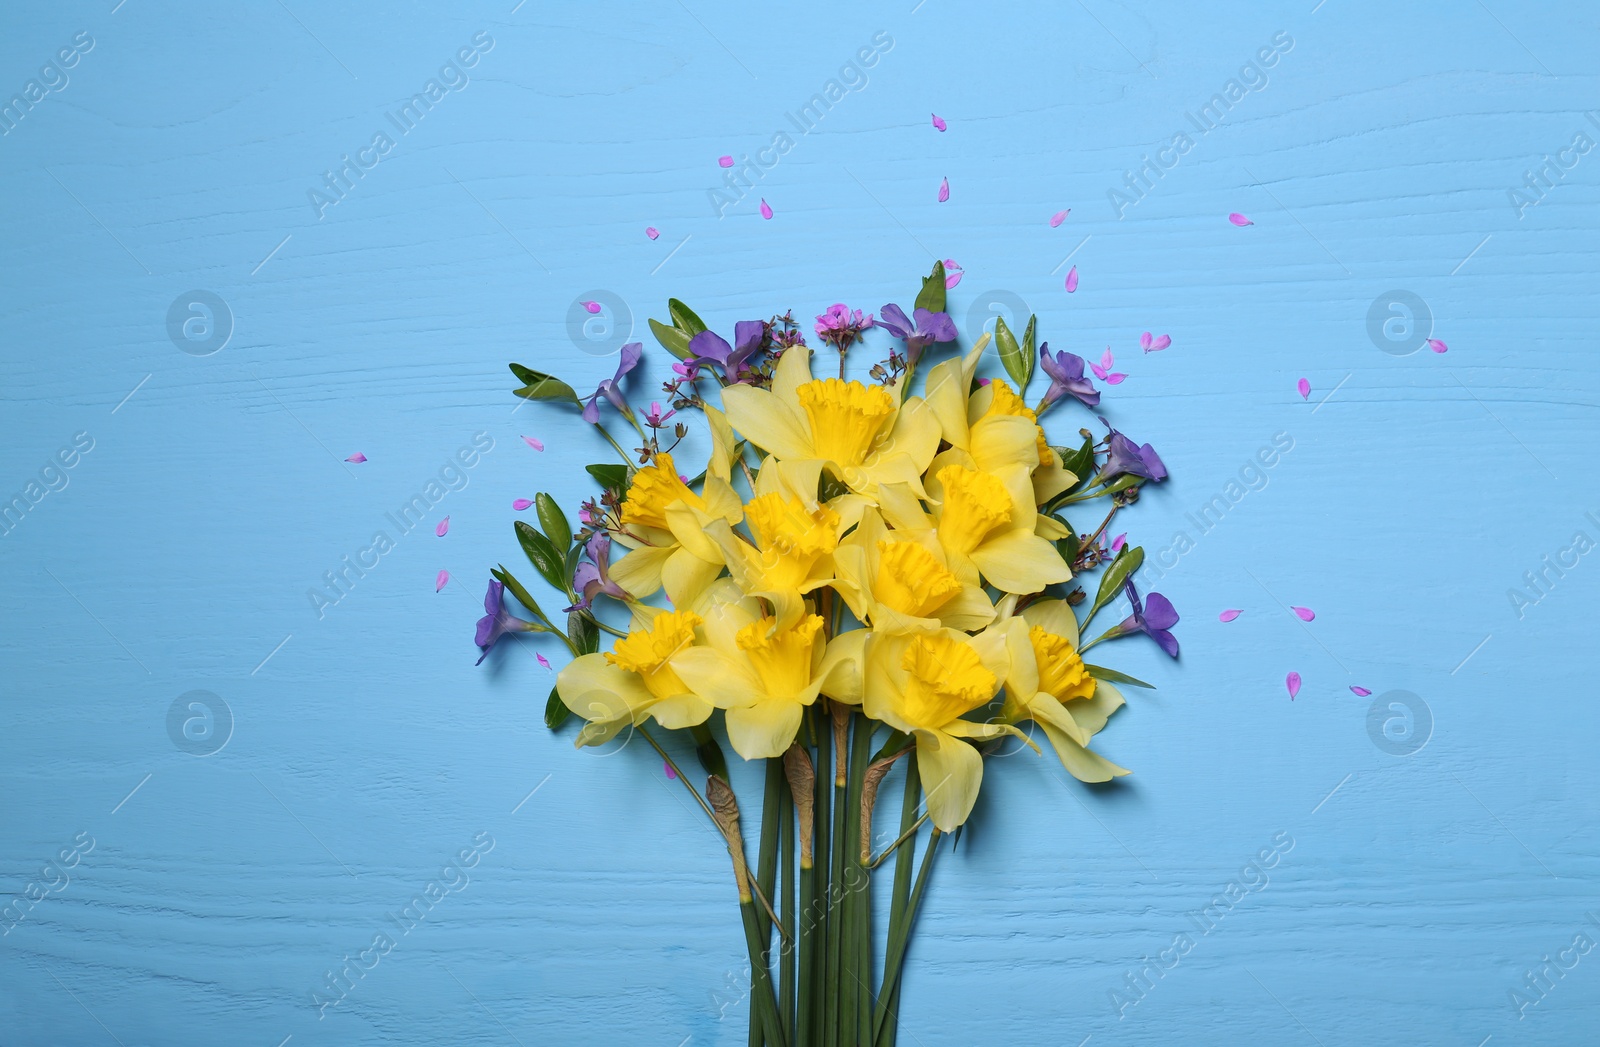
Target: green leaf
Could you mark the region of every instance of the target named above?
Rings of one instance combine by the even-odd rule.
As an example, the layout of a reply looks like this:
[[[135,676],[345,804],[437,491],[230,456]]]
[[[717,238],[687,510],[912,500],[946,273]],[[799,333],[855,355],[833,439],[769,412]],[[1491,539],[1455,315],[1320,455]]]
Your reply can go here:
[[[585,613],[573,611],[568,613],[568,637],[581,654],[595,653],[598,649],[599,630],[593,619]]]
[[[585,549],[585,544],[575,542],[566,550],[563,567],[563,578],[572,579],[579,561]],[[574,596],[580,599],[582,594],[574,589]]]
[[[924,279],[921,288],[914,302],[914,308],[923,308],[935,313],[946,311],[946,272],[942,261],[936,261],[930,276]]]
[[[1121,592],[1125,582],[1143,564],[1144,552],[1142,546],[1123,549],[1105,571],[1091,612],[1091,616],[1109,603]]]
[[[684,332],[692,339],[696,335],[707,330],[707,327],[694,311],[678,299],[668,299],[669,312],[674,322],[675,327]]]
[[[1066,563],[1071,564],[1077,557],[1081,550],[1081,538],[1069,521],[1057,514],[1048,515],[1067,529],[1069,533],[1067,537],[1058,540],[1056,544],[1058,549]]]
[[[568,593],[567,580],[562,578],[563,557],[554,549],[547,538],[527,523],[519,520],[514,525],[519,542],[531,563],[551,586],[563,593]]]
[[[1019,393],[1025,393],[1026,384],[1031,375],[1031,360],[1024,358],[1016,338],[1007,325],[1003,316],[997,316],[995,323],[995,342],[1000,359],[1007,373],[1019,387]]]
[[[1084,668],[1092,678],[1110,683],[1120,683],[1154,690],[1153,685],[1115,670],[1095,665],[1084,663]]]
[[[555,500],[546,493],[541,492],[536,494],[535,502],[537,514],[546,537],[548,537],[554,549],[563,554],[572,545],[573,537],[569,524],[563,512]]]
[[[690,336],[678,328],[665,325],[651,318],[649,324],[658,341],[671,354],[680,359],[687,359],[692,355],[689,346]]]
[[[721,747],[705,723],[691,727],[691,733],[697,743],[696,754],[703,769],[709,774],[728,780],[728,771],[725,756]]]
[[[1064,468],[1078,477],[1080,485],[1091,477],[1094,471],[1094,437],[1086,436],[1080,448],[1074,451],[1068,451],[1063,448],[1056,448],[1061,457]]]
[[[570,711],[565,705],[556,688],[552,687],[548,698],[544,716],[545,722],[548,728],[553,731],[558,730],[569,717]]]
[[[628,466],[613,464],[593,464],[585,467],[587,472],[599,482],[603,488],[621,491],[625,488],[628,474]]]
[[[1027,377],[1020,380],[1023,387],[1018,393],[1025,393],[1025,387],[1030,382],[1038,360],[1038,353],[1036,341],[1037,331],[1037,316],[1031,314],[1022,340],[1021,351]]]
[[[575,391],[567,384],[545,373],[533,370],[513,362],[509,367],[515,376],[524,383],[523,387],[514,390],[514,394],[531,400],[569,400],[574,403],[580,403]]]
[[[879,749],[870,759],[869,763],[876,763],[886,757],[897,754],[911,747],[915,740],[913,736],[891,729],[890,735]]]
[[[504,584],[506,588],[518,602],[522,603],[525,608],[542,620],[548,621],[547,617],[525,588],[504,566],[500,565],[497,570],[492,570],[491,575]]]

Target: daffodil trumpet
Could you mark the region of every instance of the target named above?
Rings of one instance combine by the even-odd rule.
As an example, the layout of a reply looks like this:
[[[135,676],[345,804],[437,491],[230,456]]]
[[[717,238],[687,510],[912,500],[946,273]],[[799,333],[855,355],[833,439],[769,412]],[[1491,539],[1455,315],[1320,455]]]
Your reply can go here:
[[[973,819],[999,742],[1019,742],[1085,782],[1109,782],[1130,773],[1098,752],[1098,736],[1125,701],[1114,684],[1140,680],[1084,662],[1082,652],[1106,640],[1144,635],[1175,659],[1177,613],[1163,595],[1135,587],[1143,549],[1101,538],[1142,484],[1166,479],[1160,455],[1113,430],[1074,449],[1056,445],[1040,421],[1046,409],[1070,401],[1094,410],[1101,396],[1076,355],[1033,345],[1035,320],[1019,341],[1002,322],[967,349],[935,361],[936,348],[956,341],[942,263],[923,282],[912,313],[890,304],[874,314],[835,303],[816,319],[815,335],[841,355],[839,377],[816,377],[803,330],[791,313],[734,323],[735,347],[676,299],[651,330],[677,360],[662,395],[645,408],[627,399],[643,347],[625,345],[620,364],[585,400],[560,380],[513,364],[523,397],[576,405],[626,461],[585,467],[602,491],[581,504],[576,531],[549,495],[537,498],[539,528],[521,521],[517,536],[536,574],[570,602],[563,631],[509,571],[495,570],[475,638],[486,660],[509,631],[530,645],[555,635],[573,655],[557,672],[544,715],[553,730],[577,714],[576,747],[618,752],[640,735],[705,814],[727,856],[750,963],[750,1042],[775,1047],[895,1044],[908,942],[942,842]],[[1086,539],[1057,510],[1109,495],[1113,509]],[[747,863],[743,827],[757,809],[736,794],[751,787],[749,763],[764,771],[754,866]],[[1132,613],[1085,644],[1079,634],[1100,610],[1126,599]],[[624,449],[599,424],[602,407],[630,421],[642,444]],[[854,379],[846,355],[884,345],[889,357]],[[682,757],[692,748],[707,776],[704,794],[685,776]],[[1026,406],[1036,363],[1051,383],[1035,408]],[[877,809],[884,789],[900,792],[898,824]],[[874,908],[887,917],[887,937],[873,943]],[[887,898],[872,882],[894,858]],[[698,435],[683,420],[698,410],[706,421]],[[1005,375],[979,373],[997,356]]]

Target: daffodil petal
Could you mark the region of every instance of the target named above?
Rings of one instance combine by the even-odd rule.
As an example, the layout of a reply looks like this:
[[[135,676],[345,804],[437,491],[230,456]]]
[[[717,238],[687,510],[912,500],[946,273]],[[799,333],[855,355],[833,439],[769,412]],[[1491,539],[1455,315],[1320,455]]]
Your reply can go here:
[[[1105,782],[1130,773],[1127,769],[1121,767],[1080,745],[1070,737],[1050,724],[1042,723],[1042,727],[1065,768],[1076,778],[1085,782]]]
[[[1064,703],[1064,707],[1082,729],[1091,736],[1103,729],[1109,717],[1125,704],[1123,697],[1115,687],[1103,681],[1097,681],[1095,695],[1086,700],[1076,700]]]
[[[1076,647],[1080,636],[1076,615],[1066,600],[1045,600],[1033,603],[1022,610],[1021,617],[1031,626],[1039,626],[1049,633],[1065,638]]]
[[[709,719],[714,707],[704,699],[691,693],[686,693],[656,702],[649,710],[651,716],[663,727],[670,730],[681,729],[699,725]]]
[[[735,439],[732,427],[725,413],[712,404],[703,404],[703,409],[707,419],[712,441],[712,450],[708,463],[708,474],[724,481],[731,481],[731,466],[735,444]]]
[[[773,372],[771,387],[772,394],[785,404],[798,403],[797,388],[814,379],[810,366],[810,350],[803,346],[796,346],[783,352]],[[735,427],[748,436],[748,431],[735,421]]]
[[[835,699],[853,705],[862,703],[864,646],[870,631],[866,629],[855,629],[840,634],[828,642],[819,673],[822,692]]]
[[[1064,703],[1048,693],[1037,693],[1032,700],[1025,703],[1027,716],[1040,725],[1063,733],[1080,746],[1087,746],[1096,732],[1084,729],[1070,713],[1067,707],[1078,702]]]
[[[895,484],[879,485],[877,492],[877,502],[883,519],[896,529],[907,530],[929,530],[934,522],[928,517],[919,500],[908,484]]]
[[[759,447],[779,457],[796,460],[814,458],[809,433],[793,410],[770,391],[757,389],[746,385],[734,385],[723,389],[723,406],[728,419],[735,429]]]
[[[671,668],[691,691],[715,707],[729,710],[753,704],[762,698],[761,681],[745,660],[732,657],[720,650],[709,647],[692,647],[674,656],[670,662]]]
[[[971,428],[970,454],[981,470],[997,472],[1007,467],[1018,466],[1030,471],[1039,465],[1038,428],[1035,423],[1020,415],[993,415],[982,419]]]
[[[1030,531],[1010,530],[988,539],[970,554],[973,562],[989,582],[1002,591],[1024,594],[1041,591],[1048,584],[1067,581],[1071,578],[1071,572],[1054,545]]]
[[[724,565],[719,562],[708,562],[687,549],[679,548],[666,559],[661,571],[662,588],[675,606],[684,607],[693,602],[722,571]]]
[[[982,778],[982,757],[972,745],[947,733],[919,730],[916,734],[918,767],[926,798],[926,807],[936,827],[945,832],[950,832],[965,822],[975,804]]]
[[[648,597],[661,588],[663,568],[676,550],[673,546],[640,546],[612,563],[609,569],[610,578],[627,592],[638,598]]]
[[[962,590],[938,610],[937,614],[941,623],[947,627],[963,631],[980,629],[990,624],[996,616],[996,612],[986,593],[979,586],[963,586]]]
[[[728,735],[734,749],[747,760],[781,757],[793,742],[800,726],[804,706],[790,698],[774,698],[745,707],[729,709],[725,716]]]

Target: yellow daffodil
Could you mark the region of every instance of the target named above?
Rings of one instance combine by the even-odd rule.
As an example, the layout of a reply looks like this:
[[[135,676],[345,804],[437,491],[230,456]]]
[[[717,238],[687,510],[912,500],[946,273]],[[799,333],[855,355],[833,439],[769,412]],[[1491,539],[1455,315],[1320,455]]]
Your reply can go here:
[[[993,605],[977,583],[976,573],[966,582],[953,571],[947,554],[932,527],[889,530],[877,510],[867,509],[856,529],[841,542],[834,554],[838,577],[833,584],[857,617],[877,630],[899,632],[936,629],[942,626],[965,630],[981,628],[994,619]],[[905,485],[892,485],[879,493],[898,492],[915,505],[915,498]]]
[[[726,710],[726,727],[734,749],[747,759],[780,757],[795,739],[804,710],[816,700],[825,676],[826,631],[822,617],[804,613],[787,624],[761,613],[754,600],[744,599],[721,604],[708,611],[704,631],[706,644],[679,652],[671,666],[689,689],[710,705]]]
[[[1079,636],[1075,614],[1064,600],[1046,600],[1026,607],[1020,616],[1005,619],[1004,629],[1010,660],[1002,718],[1011,723],[1029,718],[1041,726],[1067,770],[1083,782],[1102,782],[1131,773],[1088,749],[1091,739],[1125,701],[1112,685],[1090,677],[1077,650]]]
[[[736,524],[742,516],[742,501],[726,480],[708,471],[701,493],[696,493],[682,480],[670,453],[660,453],[647,465],[634,471],[621,511],[621,529],[614,533],[616,542],[632,550],[610,566],[610,578],[638,600],[664,587],[669,598],[680,607],[692,602],[720,573],[723,567],[723,552],[705,531],[713,519]]]
[[[1052,543],[1036,532],[1037,513],[1026,470],[1014,465],[995,473],[972,469],[944,453],[934,460],[927,485],[932,511],[927,513],[907,487],[886,487],[879,493],[883,516],[898,530],[914,532],[933,529],[951,571],[964,585],[977,586],[981,577],[1005,593],[1024,594],[1041,591],[1046,585],[1069,580],[1072,572]]]
[[[763,597],[773,603],[777,618],[788,623],[799,613],[803,595],[829,582],[834,576],[833,554],[838,544],[842,521],[836,510],[815,500],[816,478],[814,470],[810,476],[809,499],[787,486],[793,471],[782,469],[777,461],[769,456],[756,476],[754,497],[743,507],[752,540],[747,541],[722,520],[713,520],[706,530],[721,549],[732,576],[746,594]]]
[[[928,406],[940,422],[942,437],[952,448],[946,454],[977,471],[1000,472],[1010,466],[1022,466],[1029,472],[1034,489],[1034,504],[1042,504],[1076,483],[1077,477],[1063,468],[1061,460],[1048,443],[1034,413],[1004,380],[993,380],[973,391],[974,374],[989,339],[986,334],[968,355],[943,361],[930,371],[925,389]],[[1048,517],[1041,517],[1047,538],[1065,537]]]
[[[577,738],[578,747],[604,744],[625,727],[637,726],[652,717],[668,729],[694,726],[706,722],[714,706],[691,691],[672,666],[673,658],[692,647],[705,620],[692,610],[659,611],[646,627],[636,627],[616,643],[610,653],[581,655],[558,673],[556,688],[566,708],[588,721]]]
[[[969,817],[982,783],[982,757],[969,741],[1021,733],[1007,724],[974,722],[963,717],[991,702],[1008,670],[1005,636],[990,629],[974,638],[947,628],[931,632],[897,635],[874,632],[866,642],[863,690],[863,712],[915,738],[918,768],[930,816],[940,831],[952,831]]]
[[[939,424],[921,397],[911,397],[901,404],[897,390],[833,378],[813,379],[807,349],[796,346],[784,352],[774,370],[770,391],[737,384],[723,389],[723,401],[730,424],[752,442],[786,463],[820,462],[853,491],[869,497],[880,483],[903,482],[920,489],[920,477],[933,457],[939,441]],[[841,512],[846,528],[856,522],[856,502]]]

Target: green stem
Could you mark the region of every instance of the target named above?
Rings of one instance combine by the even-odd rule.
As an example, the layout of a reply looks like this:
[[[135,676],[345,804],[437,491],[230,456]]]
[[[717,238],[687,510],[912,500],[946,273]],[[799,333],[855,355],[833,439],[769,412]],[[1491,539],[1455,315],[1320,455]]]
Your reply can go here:
[[[619,454],[631,472],[634,468],[633,457],[613,438],[605,427],[597,422],[594,427]]]
[[[798,861],[794,812],[787,776],[781,772],[782,759],[778,758],[769,762],[779,767],[781,780],[779,860],[782,882],[780,906],[784,923],[791,928],[796,928],[798,915],[796,905],[796,877]],[[796,944],[793,940],[780,943],[780,1015],[785,1034],[791,1043],[799,1044],[804,1042],[796,1038]]]
[[[871,869],[875,868],[880,864],[892,853],[896,851],[901,845],[913,836],[928,819],[929,815],[925,813],[907,828],[904,828],[900,836],[875,858],[871,859],[866,868]]]
[[[893,987],[898,985],[911,931],[942,832],[936,826],[931,834],[914,886],[905,906],[899,926],[891,926],[887,946],[883,985],[890,988],[881,995],[874,1026],[880,1037],[886,1025],[898,1023],[898,1012],[891,1013],[889,1009],[890,997],[894,995]]]
[[[854,936],[850,946],[854,968],[849,990],[855,994],[854,1027],[849,1029],[848,1042],[866,1044],[871,1042],[873,1004],[872,991],[870,875],[861,863],[859,842],[863,832],[863,819],[869,817],[862,804],[864,777],[870,761],[873,722],[862,714],[856,718],[851,757],[850,797],[851,821],[850,840],[856,843],[848,852],[847,861],[853,874],[847,882],[858,885],[851,891],[850,908]],[[870,825],[865,829],[870,837]]]
[[[762,941],[759,924],[760,912],[752,899],[741,899],[740,907],[751,967],[752,1009],[752,1023],[758,1023],[767,1047],[785,1047],[785,1040],[778,1018],[770,971],[768,943]]]
[[[916,818],[921,796],[915,751],[907,759],[905,770],[906,775],[901,814],[902,833],[899,839],[884,852],[885,856],[892,851],[896,858],[888,934],[891,942],[904,920],[911,886],[915,849],[904,845],[914,839],[915,832],[928,815]],[[897,1016],[901,982],[897,978],[891,983],[887,976],[880,987],[880,1003],[875,1016],[876,1036],[873,1047],[893,1047],[897,1031],[897,1021],[884,1022],[884,1014],[891,1013]]]
[[[810,969],[813,987],[813,1037],[802,1047],[811,1047],[818,1043],[831,1044],[837,1039],[833,1030],[834,996],[829,987],[836,972],[829,949],[829,928],[836,921],[831,898],[833,881],[830,875],[832,770],[831,727],[820,702],[813,710],[812,719],[816,738],[814,834],[813,894],[817,924],[812,936],[812,963]]]
[[[773,898],[777,865],[779,809],[781,805],[782,768],[779,760],[768,758],[757,868],[757,887],[768,898]],[[771,923],[764,913],[758,912],[758,926],[764,946],[770,949]],[[760,1043],[752,1040],[754,1047],[761,1047]]]
[[[826,1029],[827,1047],[849,1047],[848,1041],[841,1039],[841,1030],[853,1027],[853,1021],[846,1023],[849,1002],[854,998],[848,992],[842,940],[848,927],[849,899],[844,893],[845,859],[850,847],[847,784],[843,777],[848,771],[848,753],[841,747],[837,747],[833,772],[828,776],[833,793],[830,856],[830,916],[827,933],[828,945],[828,981],[825,985],[828,1007]],[[839,898],[838,907],[831,906],[835,897]]]

